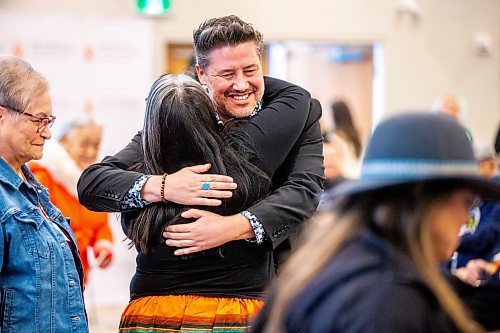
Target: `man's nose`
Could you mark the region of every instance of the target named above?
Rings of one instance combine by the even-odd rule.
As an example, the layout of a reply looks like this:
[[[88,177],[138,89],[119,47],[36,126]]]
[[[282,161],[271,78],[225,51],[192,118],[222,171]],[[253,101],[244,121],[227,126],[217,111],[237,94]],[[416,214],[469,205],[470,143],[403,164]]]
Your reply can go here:
[[[249,85],[248,80],[242,72],[236,74],[235,79],[233,83],[233,89],[239,91],[245,91],[248,89]]]

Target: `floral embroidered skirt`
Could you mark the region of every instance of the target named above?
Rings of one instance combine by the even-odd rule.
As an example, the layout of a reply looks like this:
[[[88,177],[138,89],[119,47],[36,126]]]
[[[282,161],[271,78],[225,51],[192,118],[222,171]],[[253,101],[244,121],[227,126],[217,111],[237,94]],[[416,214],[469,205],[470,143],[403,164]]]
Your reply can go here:
[[[122,315],[119,332],[124,333],[147,333],[166,332],[199,333],[209,332],[222,333],[239,333],[248,331],[250,322],[253,318],[264,305],[262,301],[254,299],[205,297],[189,295],[183,296],[153,296],[143,297],[130,302]]]

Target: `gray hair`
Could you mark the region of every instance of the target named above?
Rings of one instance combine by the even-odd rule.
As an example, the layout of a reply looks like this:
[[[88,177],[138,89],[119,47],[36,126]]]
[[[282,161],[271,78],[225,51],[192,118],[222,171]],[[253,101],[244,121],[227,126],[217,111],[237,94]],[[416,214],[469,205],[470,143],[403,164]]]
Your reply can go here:
[[[25,61],[17,57],[11,56],[0,56],[0,106],[18,111],[25,111],[36,97],[45,92],[49,89],[48,81],[39,73],[33,69],[31,65]]]
[[[197,64],[205,71],[210,62],[210,52],[215,49],[227,46],[234,46],[251,41],[255,42],[257,54],[261,57],[263,49],[263,35],[250,24],[233,15],[215,18],[204,21],[193,33],[193,39]]]
[[[192,135],[196,137],[198,123],[201,122],[204,129],[210,126],[215,126],[215,120],[213,112],[213,103],[203,89],[199,82],[184,74],[172,75],[163,75],[153,83],[147,100],[146,111],[144,120],[143,149],[146,155],[151,157],[144,161],[147,172],[158,174],[163,173],[161,142],[161,134],[165,131],[171,131],[175,130],[164,126],[168,123],[167,118],[171,119],[176,118],[178,123],[186,125],[188,131],[192,131]],[[199,142],[202,142],[201,137]]]
[[[79,117],[72,118],[64,122],[60,128],[55,134],[55,138],[59,141],[73,129],[76,128],[95,126],[96,127],[102,128],[101,124],[96,121],[96,120],[89,116],[77,116]]]

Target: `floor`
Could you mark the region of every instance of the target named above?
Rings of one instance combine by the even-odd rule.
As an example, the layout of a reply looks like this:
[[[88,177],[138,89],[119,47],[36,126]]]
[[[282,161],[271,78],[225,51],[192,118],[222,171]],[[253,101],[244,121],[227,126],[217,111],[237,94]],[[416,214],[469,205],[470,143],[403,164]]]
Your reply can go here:
[[[124,308],[123,306],[118,306],[101,306],[97,308],[87,308],[89,319],[89,323],[90,333],[113,333],[118,332],[118,327],[121,314]]]
[[[103,269],[97,268],[95,262],[92,262],[92,255],[89,255],[89,262],[92,268],[89,274],[89,279],[84,294],[87,312],[89,319],[90,333],[113,333],[117,332],[121,314],[127,305],[129,300],[129,287],[130,281],[135,271],[135,261],[136,253],[134,249],[130,249],[121,228],[116,214],[110,214],[110,226],[113,232],[114,240],[114,250],[112,263],[109,268]]]

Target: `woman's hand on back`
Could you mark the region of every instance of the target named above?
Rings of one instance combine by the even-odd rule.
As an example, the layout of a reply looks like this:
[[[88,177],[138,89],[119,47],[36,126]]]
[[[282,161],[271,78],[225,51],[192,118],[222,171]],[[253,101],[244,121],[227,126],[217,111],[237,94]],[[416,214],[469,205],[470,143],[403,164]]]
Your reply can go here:
[[[233,178],[228,176],[215,174],[204,174],[211,168],[210,164],[187,167],[165,177],[164,196],[166,200],[179,204],[186,205],[217,206],[222,203],[220,199],[230,198],[233,190],[238,186],[233,182]],[[161,197],[162,175],[156,175],[149,178],[140,191],[141,198],[150,202],[156,202],[161,201]]]

